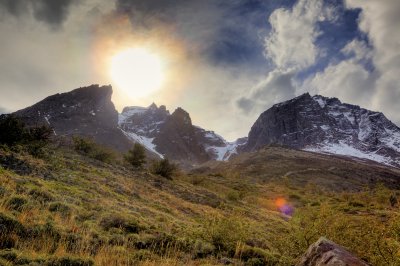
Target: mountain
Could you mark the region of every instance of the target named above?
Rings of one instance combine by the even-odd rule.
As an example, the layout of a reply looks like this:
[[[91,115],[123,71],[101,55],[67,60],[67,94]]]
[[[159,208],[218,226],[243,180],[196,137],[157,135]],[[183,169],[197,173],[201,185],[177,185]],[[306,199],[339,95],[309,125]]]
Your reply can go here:
[[[154,103],[148,107],[125,107],[119,115],[111,100],[112,86],[93,85],[76,89],[70,92],[50,96],[32,106],[16,112],[28,125],[48,124],[53,128],[55,134],[64,136],[79,135],[91,137],[99,143],[126,153],[134,141],[144,145],[153,157],[166,157],[184,164],[199,164],[212,160],[228,160],[234,154],[258,150],[266,145],[275,144],[297,149],[320,153],[336,154],[370,160],[400,168],[400,129],[381,113],[368,110],[355,105],[343,103],[336,98],[329,98],[318,95],[311,96],[307,93],[290,100],[275,105],[261,114],[252,127],[247,138],[242,138],[230,143],[214,132],[193,125],[189,113],[179,107],[171,114],[163,104],[159,107]]]
[[[181,108],[177,108],[171,115],[164,105],[157,107],[154,103],[148,107],[125,107],[122,113],[118,114],[111,100],[112,92],[112,86],[106,86],[93,85],[86,87],[79,88],[70,92],[52,95],[31,106],[13,113],[29,125],[48,125],[53,128],[55,135],[62,136],[80,135],[93,138],[97,142],[125,153],[131,146],[133,142],[138,142],[144,145],[149,152],[150,157],[166,157],[183,163],[196,164],[205,162],[212,159],[221,160],[226,159],[236,152],[236,142],[230,143],[212,131],[208,131],[193,125],[189,114]]]
[[[380,112],[374,112],[354,105],[343,103],[338,98],[329,98],[318,95],[311,96],[307,93],[292,99],[275,105],[261,114],[250,130],[247,143],[242,147],[242,151],[255,151],[268,144],[278,144],[292,148],[321,153],[328,153],[349,156],[376,161],[385,164],[400,167],[400,129]]]
[[[203,129],[193,125],[189,114],[181,108],[177,108],[171,115],[164,105],[158,107],[154,103],[148,107],[125,107],[119,117],[119,126],[128,138],[136,142],[143,144],[147,149],[152,151],[161,157],[166,156],[169,158],[180,161],[187,161],[199,163],[205,162],[212,159],[219,160],[228,159],[232,154],[236,153],[236,147],[244,142],[241,139],[236,142],[228,142],[214,132]]]
[[[132,146],[132,142],[124,135],[118,127],[118,114],[111,100],[112,90],[112,86],[105,86],[93,85],[76,89],[70,92],[52,95],[37,103],[31,106],[13,113],[22,119],[27,125],[39,125],[44,124],[52,127],[56,135],[61,136],[67,136],[78,135],[90,137],[97,142],[121,151],[126,151]]]

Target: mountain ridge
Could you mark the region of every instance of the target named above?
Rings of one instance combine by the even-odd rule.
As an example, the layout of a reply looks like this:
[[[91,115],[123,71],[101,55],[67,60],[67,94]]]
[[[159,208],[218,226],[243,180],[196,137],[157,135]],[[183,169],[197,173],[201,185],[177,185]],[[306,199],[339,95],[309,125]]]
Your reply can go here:
[[[371,111],[352,104],[342,103],[339,99],[306,93],[289,100],[274,105],[262,113],[252,126],[247,137],[241,138],[233,142],[229,142],[215,132],[193,125],[189,113],[180,107],[170,114],[165,105],[158,106],[154,103],[147,107],[131,106],[126,107],[119,114],[111,100],[112,86],[91,85],[87,87],[82,87],[69,92],[52,95],[35,104],[13,113],[21,118],[29,125],[45,124],[53,127],[55,134],[71,136],[76,134],[91,137],[98,142],[123,152],[128,151],[134,142],[140,142],[153,155],[160,158],[167,157],[173,160],[197,165],[212,160],[228,160],[232,155],[244,152],[256,151],[267,145],[280,145],[312,152],[340,155],[369,160],[400,168],[400,128],[385,117],[384,113]]]

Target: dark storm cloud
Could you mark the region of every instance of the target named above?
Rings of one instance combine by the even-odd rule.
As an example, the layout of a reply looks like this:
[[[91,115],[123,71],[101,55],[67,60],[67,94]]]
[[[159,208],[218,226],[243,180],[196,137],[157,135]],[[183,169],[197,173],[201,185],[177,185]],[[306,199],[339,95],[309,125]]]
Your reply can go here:
[[[0,7],[5,11],[14,16],[19,17],[32,13],[36,20],[46,23],[51,27],[55,29],[59,28],[68,16],[70,7],[77,0],[0,0]]]
[[[285,1],[239,0],[230,1],[214,0],[177,0],[173,1],[167,0],[149,0],[145,1],[135,0],[117,0],[116,5],[117,12],[121,14],[126,14],[130,16],[134,29],[148,30],[159,25],[172,25],[178,35],[200,50],[201,55],[210,60],[212,64],[229,65],[235,64],[250,63],[254,66],[258,66],[266,63],[263,53],[263,45],[262,40],[267,33],[268,29],[267,16],[274,8],[284,5]]]

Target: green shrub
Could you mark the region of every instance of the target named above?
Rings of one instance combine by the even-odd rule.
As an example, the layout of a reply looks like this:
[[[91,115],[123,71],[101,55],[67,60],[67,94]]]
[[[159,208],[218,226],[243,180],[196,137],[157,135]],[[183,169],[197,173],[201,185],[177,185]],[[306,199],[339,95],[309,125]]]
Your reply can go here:
[[[69,216],[71,212],[71,208],[67,205],[63,203],[59,202],[54,202],[50,204],[48,210],[51,212],[56,212],[60,213],[63,217],[65,217]]]
[[[42,190],[38,188],[32,188],[28,193],[31,197],[35,199],[41,203],[46,203],[50,201],[53,201],[54,199],[53,195],[49,192],[44,190]]]
[[[112,235],[108,241],[108,244],[114,246],[123,246],[125,244],[125,240],[124,236],[119,234],[114,234],[116,235]]]
[[[21,120],[17,118],[13,115],[1,115],[0,118],[0,143],[3,144],[9,145],[13,145],[20,142],[24,140],[25,134],[25,125]]]
[[[231,216],[229,217],[219,218],[208,221],[203,230],[203,238],[209,242],[214,246],[217,253],[224,253],[229,256],[233,256],[235,253],[236,246],[238,242],[244,242],[248,233],[248,229],[247,225],[243,221],[235,217]]]
[[[8,261],[14,262],[17,259],[18,255],[15,250],[11,249],[3,249],[5,250],[0,250],[0,258],[4,259]]]
[[[8,210],[22,211],[25,206],[27,205],[28,201],[25,197],[17,196],[13,196],[7,200],[5,205]]]
[[[275,254],[273,254],[268,251],[255,247],[245,246],[244,245],[239,252],[239,256],[241,260],[245,262],[245,265],[253,266],[264,265],[272,266],[279,265],[279,256]]]
[[[38,156],[43,155],[43,149],[48,143],[53,132],[51,128],[45,125],[33,127],[26,127],[24,123],[18,118],[13,115],[0,115],[0,144],[4,144],[6,145],[13,146],[17,144],[24,144],[26,149],[30,154],[34,156]]]
[[[107,163],[112,163],[115,159],[115,155],[113,151],[96,143],[92,140],[91,139],[82,137],[74,136],[73,139],[74,149],[78,152],[84,155],[97,160]]]
[[[140,225],[135,221],[133,220],[129,220],[124,217],[116,215],[117,216],[106,217],[101,220],[100,225],[103,229],[108,231],[109,230],[113,228],[121,229],[122,230],[127,233],[138,233],[141,229]]]
[[[15,247],[15,239],[13,236],[14,234],[18,236],[23,237],[26,235],[26,230],[25,228],[20,222],[13,218],[2,213],[0,213],[0,249],[11,248]]]
[[[157,255],[148,250],[137,250],[133,255],[135,260],[138,261],[154,260],[157,259]]]
[[[32,242],[35,242],[35,239],[46,239],[48,242],[53,244],[53,248],[56,248],[57,244],[60,240],[61,239],[61,235],[58,229],[51,222],[47,222],[44,224],[38,224],[28,229],[27,236],[32,239]],[[53,241],[48,241],[50,239]]]
[[[146,162],[146,157],[145,150],[144,146],[138,143],[135,143],[132,149],[128,151],[128,152],[124,157],[124,158],[128,163],[134,167],[139,169],[143,167],[143,166]]]
[[[151,168],[151,172],[154,174],[159,175],[168,179],[172,179],[173,174],[174,174],[177,169],[177,166],[169,161],[167,158],[166,158],[159,161],[154,161]]]
[[[195,259],[200,258],[204,258],[211,255],[215,252],[215,246],[210,243],[207,242],[200,239],[197,239],[194,244],[193,247],[193,256]]]
[[[59,258],[52,258],[48,260],[43,264],[46,266],[90,266],[94,265],[94,264],[93,260],[89,259],[85,259],[72,257],[63,257]]]
[[[365,207],[364,203],[357,201],[351,201],[347,204],[350,206],[355,207],[357,208],[358,207]]]
[[[226,199],[230,201],[234,201],[233,202],[241,200],[243,198],[241,193],[238,191],[237,191],[231,190],[233,191],[229,191],[226,195]]]

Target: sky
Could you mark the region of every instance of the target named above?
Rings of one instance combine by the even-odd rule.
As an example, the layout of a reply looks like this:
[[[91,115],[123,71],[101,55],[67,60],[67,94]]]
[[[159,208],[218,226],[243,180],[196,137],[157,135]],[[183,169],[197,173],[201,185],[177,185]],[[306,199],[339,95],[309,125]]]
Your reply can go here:
[[[0,113],[14,111],[31,105],[50,95],[94,84],[113,85],[113,102],[120,112],[124,106],[147,106],[154,102],[159,105],[163,104],[171,111],[180,106],[189,112],[194,124],[216,132],[229,140],[246,136],[257,117],[274,104],[289,99],[306,92],[339,98],[343,102],[356,104],[368,109],[382,112],[396,124],[400,125],[400,24],[400,1],[392,0],[174,0],[0,0]],[[164,64],[165,78],[159,90],[144,97],[138,97],[116,86],[110,76],[110,60],[117,53],[131,47],[143,47],[157,54]]]

